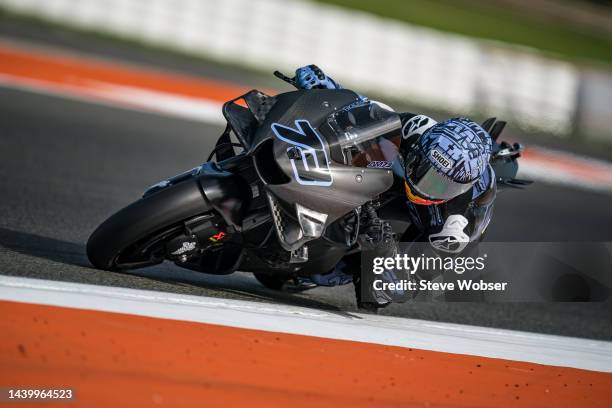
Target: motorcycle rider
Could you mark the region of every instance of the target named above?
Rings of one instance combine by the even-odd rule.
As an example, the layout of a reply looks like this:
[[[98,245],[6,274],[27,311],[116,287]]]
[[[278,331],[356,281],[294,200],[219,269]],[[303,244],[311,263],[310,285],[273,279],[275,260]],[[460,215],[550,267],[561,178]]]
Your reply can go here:
[[[454,255],[463,252],[481,239],[492,217],[493,204],[496,194],[496,180],[494,172],[489,163],[493,142],[489,134],[478,124],[468,118],[454,118],[439,123],[424,114],[399,113],[402,125],[402,137],[398,159],[401,175],[400,180],[392,188],[403,190],[411,226],[401,236],[401,242],[428,242],[433,252],[442,255]],[[337,267],[329,273],[317,275],[301,281],[305,289],[315,285],[332,286],[354,282],[359,308],[374,310],[388,305],[392,299],[387,293],[373,293],[365,300],[363,288],[367,285],[360,273],[355,271],[355,258],[341,261]],[[390,225],[377,217],[376,211],[369,207],[362,225],[374,254],[389,254]],[[340,85],[315,65],[307,65],[296,70],[295,83],[301,89],[341,89]],[[383,274],[383,279],[396,280],[396,276],[391,272]]]

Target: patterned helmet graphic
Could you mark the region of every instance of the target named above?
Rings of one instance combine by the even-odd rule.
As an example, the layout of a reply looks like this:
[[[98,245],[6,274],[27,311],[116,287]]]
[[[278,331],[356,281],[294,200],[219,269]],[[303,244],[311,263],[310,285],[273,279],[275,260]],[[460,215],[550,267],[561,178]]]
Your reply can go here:
[[[426,131],[419,140],[418,145],[421,152],[433,166],[437,170],[454,181],[460,183],[470,183],[478,179],[484,172],[489,162],[492,148],[492,140],[489,134],[478,124],[468,118],[453,118],[435,125]]]

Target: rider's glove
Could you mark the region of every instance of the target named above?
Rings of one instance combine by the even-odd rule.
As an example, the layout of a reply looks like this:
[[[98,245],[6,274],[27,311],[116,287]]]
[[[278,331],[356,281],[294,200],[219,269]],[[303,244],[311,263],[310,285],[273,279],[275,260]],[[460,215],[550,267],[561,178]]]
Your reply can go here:
[[[310,89],[341,89],[341,86],[328,76],[319,68],[315,65],[309,65],[297,69],[295,79],[297,86],[301,89],[309,90]]]
[[[382,244],[389,244],[394,240],[394,236],[392,228],[388,222],[381,220],[378,216],[374,207],[370,204],[366,204],[363,208],[361,219],[361,233],[363,238],[362,242],[368,246],[376,247]]]
[[[386,244],[390,243],[393,239],[393,233],[391,225],[387,222],[379,219],[375,219],[375,220],[365,227],[365,237],[368,242],[375,246],[382,244]]]

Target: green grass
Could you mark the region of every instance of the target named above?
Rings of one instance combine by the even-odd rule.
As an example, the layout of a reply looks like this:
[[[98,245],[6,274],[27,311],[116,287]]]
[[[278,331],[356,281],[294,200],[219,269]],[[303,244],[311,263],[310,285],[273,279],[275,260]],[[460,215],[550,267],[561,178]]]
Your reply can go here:
[[[481,1],[477,3],[472,0],[318,0],[318,1],[372,13],[381,16],[458,34],[516,44],[535,48],[562,58],[578,61],[597,61],[612,65],[612,40],[598,34],[569,27],[565,24],[542,21],[540,18],[504,9],[493,2]]]

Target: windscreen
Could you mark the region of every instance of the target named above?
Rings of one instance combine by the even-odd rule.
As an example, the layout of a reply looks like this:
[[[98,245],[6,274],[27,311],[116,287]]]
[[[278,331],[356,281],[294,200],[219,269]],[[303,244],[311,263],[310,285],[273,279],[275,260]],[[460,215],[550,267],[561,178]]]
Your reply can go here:
[[[399,143],[401,139],[401,120],[397,113],[386,109],[375,103],[367,101],[353,104],[334,113],[328,118],[327,123],[336,136],[336,141],[341,149],[344,163],[360,167],[374,167],[387,168],[397,155]]]

